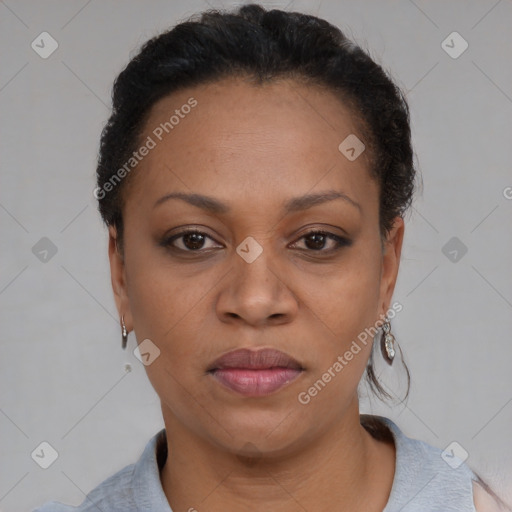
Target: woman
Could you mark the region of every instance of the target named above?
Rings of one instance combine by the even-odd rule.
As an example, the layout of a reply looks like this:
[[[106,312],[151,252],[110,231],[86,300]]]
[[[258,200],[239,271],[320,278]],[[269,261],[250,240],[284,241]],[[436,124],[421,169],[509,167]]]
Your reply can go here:
[[[94,489],[79,508],[47,503],[40,512],[73,510],[230,511],[451,511],[498,510],[498,499],[465,463],[447,464],[438,449],[405,436],[391,419],[359,414],[357,386],[365,370],[375,391],[383,393],[373,368],[373,335],[387,364],[392,364],[397,352],[390,322],[399,305],[391,303],[398,272],[404,229],[403,217],[412,200],[415,179],[407,103],[398,88],[371,58],[326,21],[310,16],[248,5],[233,13],[207,12],[147,42],[114,83],[113,112],[103,132],[97,173],[99,210],[109,229],[109,253],[113,291],[120,317],[123,349],[129,332],[134,331],[149,379],[160,398],[165,428],[151,439],[138,462],[121,470]]]

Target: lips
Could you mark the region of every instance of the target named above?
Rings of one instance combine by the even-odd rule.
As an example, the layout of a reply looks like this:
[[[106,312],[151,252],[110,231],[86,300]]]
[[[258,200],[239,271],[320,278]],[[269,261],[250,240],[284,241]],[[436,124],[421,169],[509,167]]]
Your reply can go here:
[[[299,370],[302,369],[301,365],[294,359],[283,352],[273,349],[261,349],[257,351],[248,349],[240,349],[228,353],[217,359],[208,369],[208,371],[229,368],[240,368],[256,370],[268,369],[276,367],[295,369]]]
[[[304,369],[295,359],[283,352],[273,349],[261,349],[256,351],[247,349],[240,349],[228,353],[217,359],[208,369],[208,373],[212,375],[216,381],[231,390],[246,396],[262,396],[271,394],[299,376]]]

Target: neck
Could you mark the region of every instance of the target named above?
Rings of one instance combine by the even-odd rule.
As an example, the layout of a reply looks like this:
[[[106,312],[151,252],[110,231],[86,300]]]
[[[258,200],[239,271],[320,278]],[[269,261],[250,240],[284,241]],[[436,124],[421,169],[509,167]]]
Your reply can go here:
[[[259,454],[253,458],[236,455],[196,435],[179,422],[169,411],[164,411],[169,456],[161,473],[162,487],[172,508],[177,511],[204,510],[219,512],[237,508],[243,510],[289,512],[299,510],[350,510],[381,511],[387,502],[394,475],[395,452],[393,444],[376,441],[360,424],[358,407],[351,407],[343,419],[317,439],[280,455]]]

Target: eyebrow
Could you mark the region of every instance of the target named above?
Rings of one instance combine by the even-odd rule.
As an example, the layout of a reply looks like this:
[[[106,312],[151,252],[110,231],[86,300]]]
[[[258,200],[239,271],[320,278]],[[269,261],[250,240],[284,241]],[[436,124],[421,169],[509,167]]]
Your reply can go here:
[[[335,190],[329,190],[323,192],[296,197],[289,200],[284,204],[284,211],[287,213],[305,210],[314,206],[330,201],[338,199],[345,201],[361,211],[361,205],[345,194]],[[190,194],[176,192],[167,194],[156,201],[153,208],[155,208],[165,202],[172,199],[180,199],[192,205],[214,214],[224,214],[229,212],[232,208],[212,197],[194,193]]]

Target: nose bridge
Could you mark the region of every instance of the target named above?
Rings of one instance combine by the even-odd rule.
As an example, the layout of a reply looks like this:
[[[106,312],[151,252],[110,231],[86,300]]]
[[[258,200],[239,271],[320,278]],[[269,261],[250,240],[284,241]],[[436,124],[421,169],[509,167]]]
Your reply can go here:
[[[230,276],[229,283],[222,291],[218,306],[220,316],[231,318],[235,317],[244,319],[247,323],[256,324],[266,323],[269,319],[286,318],[294,311],[294,299],[283,277],[279,275],[276,265],[271,262],[276,260],[269,239],[257,241],[254,237],[247,237],[237,247]]]
[[[246,299],[250,300],[250,295],[260,295],[268,300],[277,293],[276,284],[280,284],[275,275],[275,270],[271,270],[271,262],[274,257],[271,247],[271,241],[260,238],[258,242],[254,237],[249,236],[240,243],[236,249],[237,257],[234,262],[235,278],[235,284],[239,294],[247,295]]]

